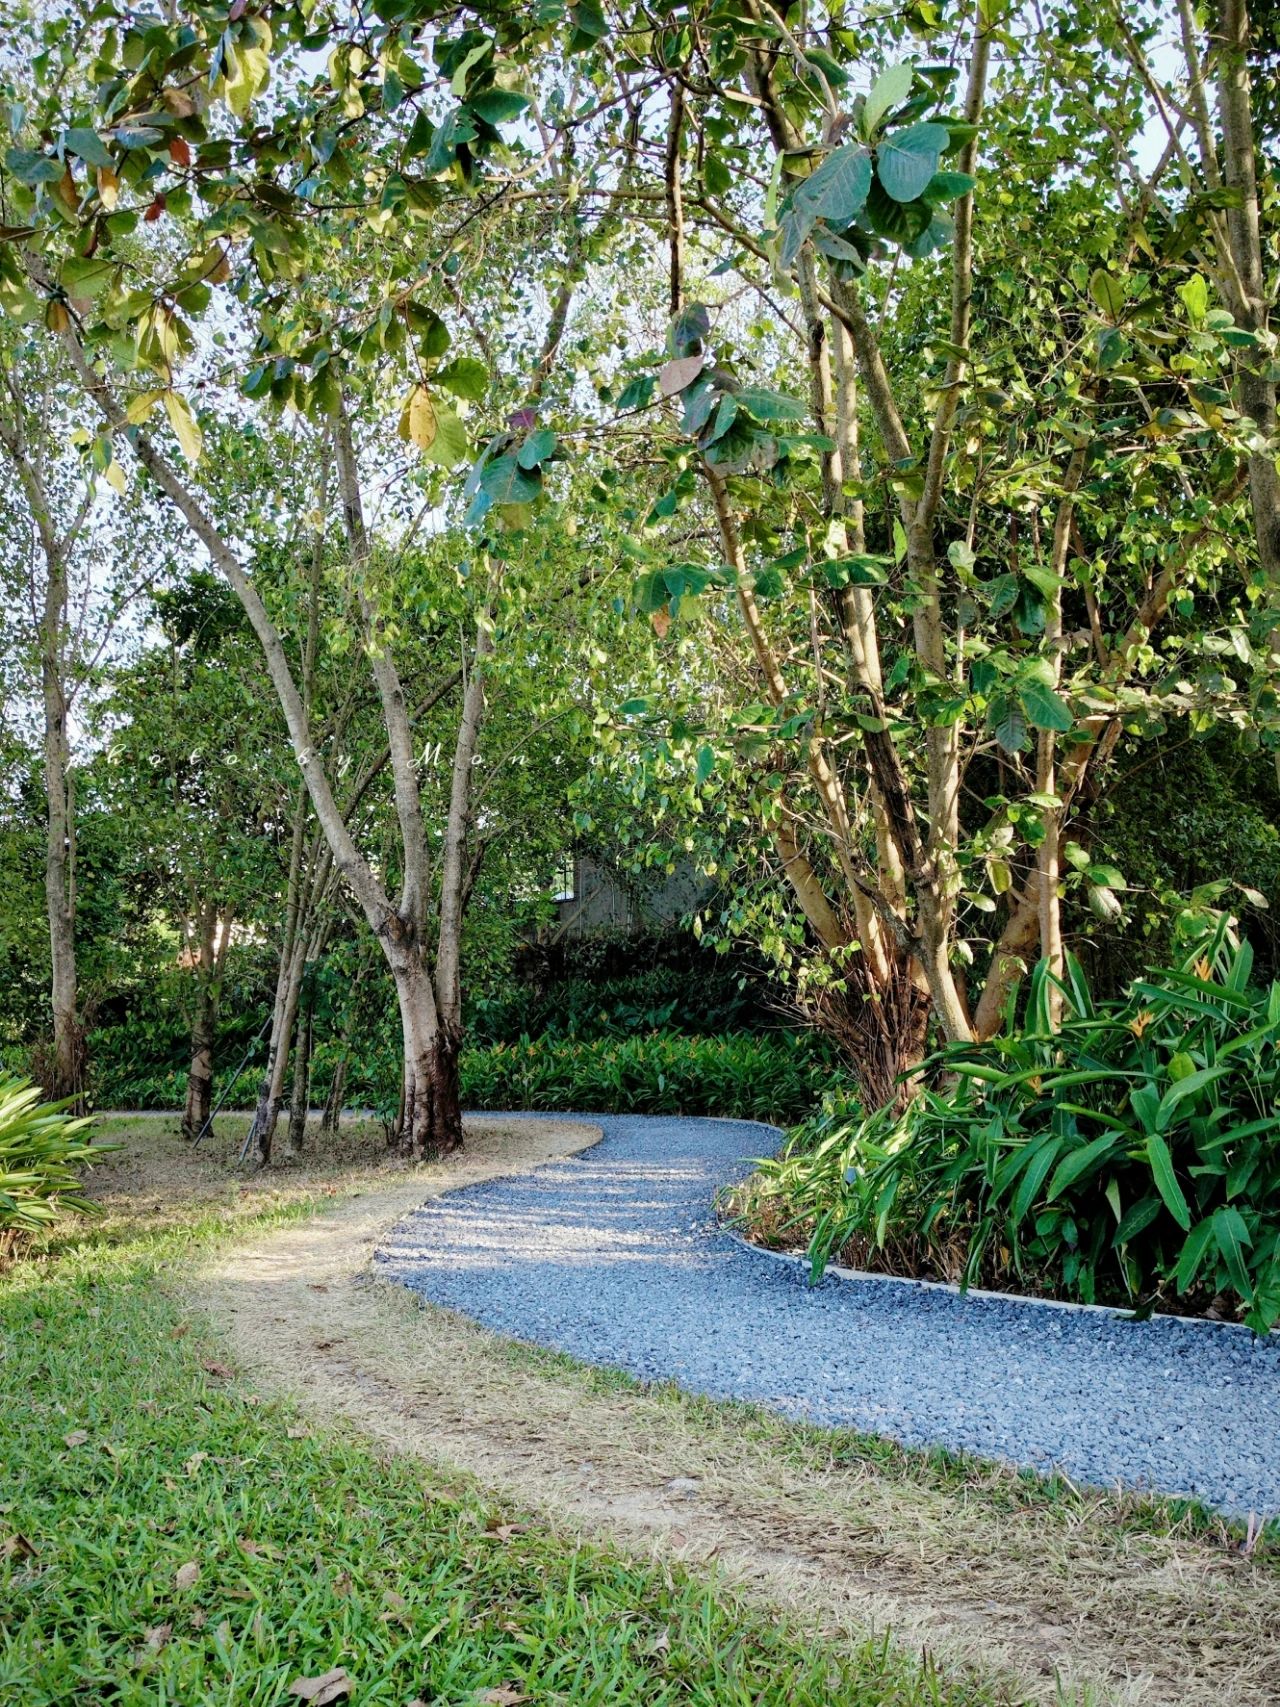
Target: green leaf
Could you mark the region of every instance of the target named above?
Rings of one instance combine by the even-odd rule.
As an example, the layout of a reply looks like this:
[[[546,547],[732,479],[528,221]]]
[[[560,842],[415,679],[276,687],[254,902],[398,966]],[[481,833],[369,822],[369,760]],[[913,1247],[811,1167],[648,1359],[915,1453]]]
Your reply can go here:
[[[922,193],[922,198],[932,207],[944,205],[969,193],[975,188],[976,179],[970,174],[943,171],[935,174]]]
[[[484,362],[475,357],[456,357],[435,373],[434,381],[458,396],[471,401],[481,401],[487,393],[489,382],[489,369]]]
[[[1193,323],[1197,325],[1203,322],[1208,308],[1208,290],[1205,278],[1199,274],[1193,274],[1186,282],[1177,288],[1177,293],[1183,302]]]
[[[1109,320],[1118,321],[1122,316],[1126,299],[1126,294],[1123,282],[1102,269],[1096,269],[1089,279],[1089,293],[1098,308]]]
[[[1184,1243],[1179,1256],[1175,1278],[1178,1291],[1183,1294],[1189,1289],[1203,1261],[1204,1256],[1215,1235],[1213,1218],[1206,1218],[1193,1228]]]
[[[1116,1147],[1118,1141],[1115,1134],[1108,1132],[1068,1154],[1062,1161],[1055,1172],[1046,1198],[1050,1203],[1067,1188],[1100,1163],[1103,1157]]]
[[[988,715],[989,724],[998,743],[1006,752],[1016,753],[1025,749],[1028,740],[1026,722],[1021,708],[1013,698],[1004,694],[999,694],[992,699]]]
[[[715,751],[710,745],[703,744],[698,751],[696,766],[696,778],[699,785],[705,784],[710,777],[715,767]]]
[[[1070,707],[1051,687],[1031,677],[1017,684],[1017,696],[1030,724],[1038,729],[1065,731],[1072,727],[1073,719]]]
[[[464,423],[453,409],[437,400],[434,405],[436,430],[431,446],[425,448],[423,453],[427,460],[450,470],[467,457],[470,450],[469,440]]]
[[[541,492],[541,477],[537,471],[527,471],[521,467],[514,452],[509,452],[486,464],[480,476],[479,486],[494,504],[516,504],[532,502]]]
[[[1228,1204],[1216,1209],[1212,1219],[1214,1237],[1234,1286],[1242,1299],[1248,1301],[1253,1293],[1243,1252],[1253,1243],[1240,1211]]]
[[[97,167],[112,167],[113,157],[96,130],[86,127],[73,127],[64,133],[63,141],[70,150],[83,160]]]
[[[531,432],[522,443],[517,453],[517,460],[521,470],[535,470],[551,456],[556,447],[556,434],[549,429],[543,428]]]
[[[62,163],[42,153],[26,149],[10,147],[5,156],[6,167],[24,184],[33,187],[39,184],[55,182],[63,177],[65,169]]]
[[[888,196],[898,203],[910,203],[920,197],[936,174],[942,151],[949,141],[949,134],[945,126],[930,121],[912,126],[885,139],[876,150],[876,170],[879,181]]]
[[[835,228],[847,226],[855,220],[864,208],[872,177],[870,157],[861,144],[847,144],[832,152],[795,191],[794,206],[810,221],[820,216]]]
[[[838,588],[849,586],[880,586],[885,584],[889,562],[888,558],[867,554],[853,554],[837,559],[824,560],[820,565],[823,576],[831,587]]]
[[[914,83],[915,69],[910,63],[903,62],[887,68],[876,80],[866,98],[860,121],[864,136],[870,137],[885,117],[906,100],[910,94]]]
[[[1170,1151],[1166,1141],[1157,1131],[1148,1134],[1147,1145],[1148,1157],[1157,1189],[1167,1208],[1184,1232],[1190,1228],[1191,1220],[1190,1209],[1176,1177]]]
[[[469,110],[491,126],[495,127],[513,120],[529,106],[529,97],[517,92],[494,88],[469,97],[466,104]]]
[[[646,407],[651,402],[656,382],[654,375],[644,375],[632,379],[628,382],[618,399],[616,406],[619,413]]]
[[[762,423],[804,420],[808,413],[806,405],[781,393],[763,388],[744,388],[733,395],[738,406]]]

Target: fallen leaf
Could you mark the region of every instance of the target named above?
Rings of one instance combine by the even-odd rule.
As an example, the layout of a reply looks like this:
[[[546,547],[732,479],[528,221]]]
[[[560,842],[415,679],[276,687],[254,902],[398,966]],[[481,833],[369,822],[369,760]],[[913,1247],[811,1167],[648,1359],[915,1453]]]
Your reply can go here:
[[[190,1561],[181,1566],[175,1574],[174,1585],[176,1590],[181,1592],[194,1587],[199,1578],[200,1573],[198,1563]]]
[[[178,1339],[186,1335],[190,1330],[190,1322],[179,1322],[172,1331],[171,1338]]]
[[[0,1556],[8,1558],[18,1556],[35,1557],[37,1550],[32,1542],[19,1532],[6,1537],[0,1545]]]
[[[201,1367],[215,1377],[226,1379],[234,1377],[235,1371],[227,1365],[213,1360],[203,1360]]]
[[[326,1707],[330,1703],[351,1694],[355,1686],[355,1680],[349,1677],[344,1668],[338,1667],[321,1676],[299,1678],[290,1685],[287,1693],[312,1703],[314,1707]]]
[[[333,1592],[336,1596],[344,1598],[350,1596],[353,1586],[351,1576],[344,1571],[335,1580],[333,1584]]]
[[[480,1690],[473,1699],[478,1703],[489,1704],[489,1707],[516,1707],[533,1699],[526,1693],[512,1685]]]
[[[184,1462],[184,1472],[190,1477],[197,1473],[201,1464],[206,1461],[209,1455],[203,1451],[197,1451],[189,1456]]]
[[[304,1426],[300,1425],[290,1426],[287,1430],[287,1437],[292,1440],[307,1438],[309,1435],[309,1430]]]
[[[65,1445],[70,1448],[78,1447],[88,1441],[89,1435],[86,1430],[80,1429],[71,1432],[64,1436]]]
[[[505,1542],[509,1540],[514,1536],[524,1532],[526,1526],[518,1523],[501,1523],[492,1519],[486,1526],[486,1534],[497,1540]]]
[[[207,1622],[207,1616],[201,1608],[195,1608],[190,1615],[190,1622],[193,1629],[203,1629]]]

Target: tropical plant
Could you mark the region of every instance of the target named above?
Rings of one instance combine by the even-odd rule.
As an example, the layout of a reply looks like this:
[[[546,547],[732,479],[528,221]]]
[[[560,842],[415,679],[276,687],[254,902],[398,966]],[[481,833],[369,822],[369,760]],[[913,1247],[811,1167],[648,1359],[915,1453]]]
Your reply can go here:
[[[570,1109],[606,1113],[687,1114],[786,1122],[807,1114],[816,1104],[833,1071],[833,1056],[817,1037],[807,1034],[783,1034],[769,1037],[735,1033],[720,1037],[689,1037],[657,1034],[589,1042],[529,1040],[464,1053],[460,1067],[465,1104],[476,1109]]]
[[[54,1221],[61,1212],[97,1213],[99,1208],[80,1191],[80,1169],[108,1148],[89,1141],[90,1120],[69,1115],[66,1103],[44,1102],[39,1087],[19,1075],[0,1071],[0,1262],[8,1257],[17,1241]]]
[[[815,1133],[803,1134],[776,1163],[763,1162],[756,1197],[780,1199],[807,1231],[814,1276],[842,1252],[864,1266],[907,1267],[974,1283],[1055,1293],[1087,1302],[1129,1300],[1145,1309],[1183,1299],[1200,1308],[1221,1296],[1238,1302],[1249,1325],[1266,1332],[1280,1317],[1280,982],[1263,991],[1249,985],[1253,953],[1222,923],[1177,965],[1136,980],[1122,1000],[1095,1004],[1078,964],[1069,958],[1065,979],[1056,981],[1042,961],[1033,976],[1026,1030],[981,1046],[948,1045],[926,1064],[932,1081],[902,1113],[888,1107],[864,1119],[827,1117]],[[1060,1031],[1049,1025],[1051,983],[1064,1009]]]

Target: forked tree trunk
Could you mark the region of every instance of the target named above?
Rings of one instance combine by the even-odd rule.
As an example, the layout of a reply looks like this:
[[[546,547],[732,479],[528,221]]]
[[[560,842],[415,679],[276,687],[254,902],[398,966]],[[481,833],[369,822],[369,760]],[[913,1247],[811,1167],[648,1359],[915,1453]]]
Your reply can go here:
[[[423,967],[411,963],[396,965],[393,970],[402,1024],[404,1048],[404,1081],[400,1139],[402,1148],[414,1160],[439,1160],[463,1146],[459,1068],[460,1036],[456,1029],[440,1019],[430,978]]]

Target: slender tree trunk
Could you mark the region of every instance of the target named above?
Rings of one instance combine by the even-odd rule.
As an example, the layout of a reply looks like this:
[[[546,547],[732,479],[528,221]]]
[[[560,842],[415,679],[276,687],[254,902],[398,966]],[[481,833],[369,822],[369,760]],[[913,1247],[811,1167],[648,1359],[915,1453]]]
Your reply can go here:
[[[344,1047],[336,1062],[321,1120],[321,1133],[327,1135],[333,1135],[338,1131],[342,1114],[348,1066],[348,1051],[344,1041]]]
[[[191,1059],[181,1129],[182,1138],[193,1142],[208,1122],[211,1113],[214,1047],[217,999],[216,939],[218,924],[217,909],[208,903],[200,912],[198,958],[196,968],[197,985],[191,1037]]]
[[[305,994],[299,1005],[293,1059],[293,1080],[286,1148],[286,1154],[291,1158],[299,1158],[303,1153],[306,1125],[309,1108],[315,998],[314,978],[305,982]]]
[[[63,654],[67,595],[66,567],[46,510],[37,516],[48,569],[40,628],[40,642],[44,735],[44,780],[47,822],[45,886],[51,957],[52,1054],[45,1087],[52,1097],[80,1099],[83,1091],[82,1041],[77,1008],[77,969],[75,935],[75,830]],[[43,505],[43,487],[37,482],[36,499]]]

